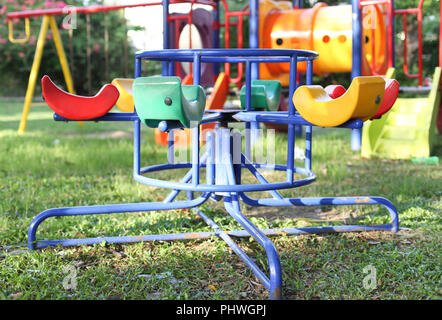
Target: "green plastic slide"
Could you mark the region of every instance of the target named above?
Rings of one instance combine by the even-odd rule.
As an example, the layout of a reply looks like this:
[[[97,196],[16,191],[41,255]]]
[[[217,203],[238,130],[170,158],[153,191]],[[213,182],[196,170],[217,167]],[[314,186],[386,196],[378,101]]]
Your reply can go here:
[[[435,68],[433,79],[432,88],[428,97],[422,98],[398,98],[395,104],[391,110],[379,119],[364,122],[362,141],[361,155],[366,158],[411,159],[417,157],[429,157],[430,155],[432,146],[437,134],[436,121],[440,98],[440,92],[441,68]],[[388,76],[394,77],[394,72],[389,70]]]

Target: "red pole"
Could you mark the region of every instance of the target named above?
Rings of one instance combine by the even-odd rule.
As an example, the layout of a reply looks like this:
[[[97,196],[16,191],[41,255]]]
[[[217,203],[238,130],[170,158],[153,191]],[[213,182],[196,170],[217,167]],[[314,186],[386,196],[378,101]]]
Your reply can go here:
[[[442,3],[440,5],[440,24],[439,41],[439,67],[442,67],[442,43],[441,39],[442,35]]]

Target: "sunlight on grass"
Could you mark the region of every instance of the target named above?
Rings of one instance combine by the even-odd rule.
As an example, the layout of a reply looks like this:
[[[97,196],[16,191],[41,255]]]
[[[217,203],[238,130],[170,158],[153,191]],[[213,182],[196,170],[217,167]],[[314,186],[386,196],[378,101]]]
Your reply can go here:
[[[20,299],[106,299],[112,296],[129,299],[267,299],[267,291],[224,242],[215,237],[202,241],[140,243],[129,245],[115,245],[103,244],[70,248],[50,248],[32,252],[27,250],[27,228],[37,214],[49,208],[149,201],[163,201],[169,191],[136,183],[132,176],[133,156],[132,125],[128,123],[86,123],[83,129],[75,123],[61,123],[52,121],[52,113],[40,104],[31,110],[28,129],[22,136],[16,133],[21,114],[22,102],[0,102],[0,298],[12,299],[17,293]],[[442,174],[441,165],[416,165],[404,160],[362,159],[350,149],[350,130],[313,128],[313,168],[318,180],[309,186],[280,191],[286,197],[371,195],[389,198],[398,208],[401,226],[411,228],[395,234],[384,232],[312,236],[283,236],[272,239],[280,255],[284,280],[284,297],[291,299],[440,299],[440,249],[442,198],[440,185]],[[57,239],[207,231],[212,230],[190,210],[168,210],[170,211],[55,218],[48,219],[40,225],[38,239]],[[281,228],[346,224],[389,223],[389,216],[384,208],[373,206],[316,207],[312,208],[253,208],[243,205],[244,214],[260,228]],[[167,147],[154,145],[153,130],[142,127],[142,166],[167,162]],[[225,213],[222,203],[208,201],[201,209],[225,230],[239,229],[238,223]],[[262,268],[267,269],[266,255],[254,241],[242,238],[238,243]],[[378,286],[372,292],[362,289],[363,269],[369,263],[377,268]],[[77,291],[65,290],[62,285],[65,265],[75,265],[79,275]],[[287,136],[278,133],[275,137],[276,163],[286,163]],[[178,181],[186,173],[185,169],[151,174],[156,178]],[[271,183],[285,180],[285,173],[262,170]],[[256,183],[256,179],[244,170],[243,182]],[[439,138],[434,154],[441,157],[442,145]],[[304,149],[304,140],[298,137],[296,146]],[[261,192],[249,196],[269,197],[269,193]],[[303,162],[297,160],[296,165],[303,167]],[[205,180],[204,169],[200,179]],[[178,198],[186,198],[183,192]]]

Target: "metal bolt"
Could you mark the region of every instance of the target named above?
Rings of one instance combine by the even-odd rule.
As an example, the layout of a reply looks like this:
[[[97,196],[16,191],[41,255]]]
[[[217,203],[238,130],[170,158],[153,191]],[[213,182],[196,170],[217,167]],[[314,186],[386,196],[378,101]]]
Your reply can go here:
[[[165,104],[168,106],[170,106],[172,103],[172,99],[170,97],[166,97],[164,100]]]
[[[377,104],[379,104],[381,100],[380,96],[377,96],[375,102]]]

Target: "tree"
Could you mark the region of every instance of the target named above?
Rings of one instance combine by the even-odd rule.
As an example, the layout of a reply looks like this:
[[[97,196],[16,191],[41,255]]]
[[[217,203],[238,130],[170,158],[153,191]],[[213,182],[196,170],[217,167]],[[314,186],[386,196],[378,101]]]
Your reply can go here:
[[[64,1],[42,0],[6,0],[5,4],[0,9],[0,79],[3,85],[0,92],[1,95],[18,95],[23,96],[27,85],[28,79],[34,56],[36,43],[42,18],[31,18],[31,39],[27,44],[21,45],[8,43],[7,12],[20,11],[32,9],[46,9],[67,6],[65,5],[83,6],[85,1],[79,0]],[[69,31],[61,29],[61,23],[64,17],[60,15],[56,17],[67,57],[73,66],[73,75],[75,88],[78,94],[88,94],[87,81],[87,55],[86,14],[77,14],[77,29],[73,30],[72,42],[69,36]],[[128,66],[123,63],[124,50],[127,37],[126,21],[122,10],[108,12],[109,48],[109,67],[110,79],[124,76],[126,67],[132,74],[134,49],[129,45],[127,50]],[[105,80],[104,23],[104,12],[90,14],[91,32],[90,44],[91,52],[91,77],[92,91],[98,90],[103,84]],[[62,74],[55,48],[51,39],[52,35],[49,31],[40,70],[40,75],[49,74],[58,83],[64,83]],[[23,21],[14,21],[14,27],[22,30],[24,25]],[[99,1],[88,1],[88,5],[103,4],[103,0]],[[25,32],[17,30],[15,37],[23,37]]]

